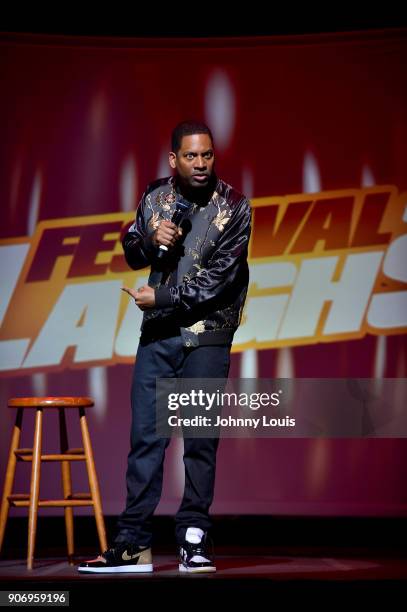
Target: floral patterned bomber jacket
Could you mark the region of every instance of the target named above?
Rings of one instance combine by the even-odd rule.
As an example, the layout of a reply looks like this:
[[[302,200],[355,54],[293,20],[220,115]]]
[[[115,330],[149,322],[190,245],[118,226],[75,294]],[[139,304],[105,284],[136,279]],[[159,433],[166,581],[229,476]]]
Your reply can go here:
[[[157,257],[158,249],[152,242],[152,235],[162,220],[171,220],[176,207],[177,194],[174,176],[154,181],[148,186],[140,201],[134,222],[122,239],[122,244],[127,262],[132,269],[141,269],[150,265],[151,269],[148,285],[155,289],[155,307],[144,310],[141,328],[141,340],[149,341],[173,335],[174,331],[181,334],[184,346],[190,347],[212,344],[231,344],[234,334],[240,323],[248,287],[249,271],[247,260],[251,225],[251,210],[249,200],[221,179],[214,177],[216,186],[211,199],[203,206],[192,202],[180,225],[183,231],[181,237],[162,259]]]

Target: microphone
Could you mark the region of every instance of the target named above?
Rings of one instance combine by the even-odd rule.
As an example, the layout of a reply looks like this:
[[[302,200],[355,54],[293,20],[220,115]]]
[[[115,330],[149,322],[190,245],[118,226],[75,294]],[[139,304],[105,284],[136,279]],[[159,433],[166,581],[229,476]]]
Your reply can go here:
[[[177,198],[176,207],[172,217],[171,222],[179,226],[181,222],[184,215],[192,205],[189,201],[182,197],[183,196],[178,195]],[[168,251],[168,246],[160,244],[157,256],[160,259],[162,259]]]

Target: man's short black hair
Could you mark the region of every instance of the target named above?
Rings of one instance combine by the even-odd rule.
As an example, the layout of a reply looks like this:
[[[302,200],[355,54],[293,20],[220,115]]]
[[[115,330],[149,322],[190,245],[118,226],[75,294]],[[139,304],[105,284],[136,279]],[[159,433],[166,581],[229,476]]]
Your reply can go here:
[[[182,137],[197,134],[208,134],[213,144],[213,137],[211,131],[207,125],[202,122],[191,120],[188,121],[184,121],[178,124],[174,129],[172,133],[171,143],[171,147],[172,152],[177,153],[181,147]]]

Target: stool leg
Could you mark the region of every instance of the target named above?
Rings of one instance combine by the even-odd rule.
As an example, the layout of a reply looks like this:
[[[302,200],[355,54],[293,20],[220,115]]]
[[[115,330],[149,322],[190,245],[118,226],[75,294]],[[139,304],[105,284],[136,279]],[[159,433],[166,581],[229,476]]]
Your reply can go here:
[[[14,451],[18,449],[20,441],[22,424],[23,410],[22,408],[18,408],[15,423],[12,434],[9,454],[2,499],[0,513],[0,551],[2,548],[6,525],[8,517],[10,505],[8,500],[8,496],[12,495],[16,467],[17,459]]]
[[[107,544],[104,520],[102,509],[101,500],[97,476],[94,461],[92,448],[88,429],[86,420],[85,411],[83,408],[79,408],[80,419],[80,423],[86,459],[86,463],[95,516],[96,523],[101,550],[103,553],[107,548]]]
[[[65,515],[65,521],[68,556],[68,561],[70,565],[73,565],[74,546],[74,532],[73,511],[73,507],[65,507],[64,511]],[[72,493],[72,486],[70,465],[70,461],[62,461],[61,463],[62,481],[64,498],[68,500]],[[68,452],[68,438],[64,408],[59,409],[59,422],[60,434],[61,454]]]
[[[28,546],[27,567],[30,571],[33,567],[33,563],[35,544],[36,532],[37,524],[38,506],[40,483],[41,457],[42,443],[42,420],[43,412],[41,407],[37,407],[36,411],[34,440],[31,478],[29,516],[28,537]]]

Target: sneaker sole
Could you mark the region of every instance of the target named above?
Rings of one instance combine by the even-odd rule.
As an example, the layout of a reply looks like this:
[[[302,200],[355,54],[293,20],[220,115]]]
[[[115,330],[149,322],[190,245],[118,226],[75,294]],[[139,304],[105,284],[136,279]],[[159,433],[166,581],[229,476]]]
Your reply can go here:
[[[142,565],[135,565],[121,566],[101,568],[96,568],[86,567],[82,568],[78,567],[78,571],[82,573],[146,573],[153,572],[153,564],[144,564]]]
[[[211,566],[198,568],[188,568],[183,565],[184,564],[179,564],[179,570],[180,572],[193,573],[205,573],[216,572],[216,568],[215,566]]]

